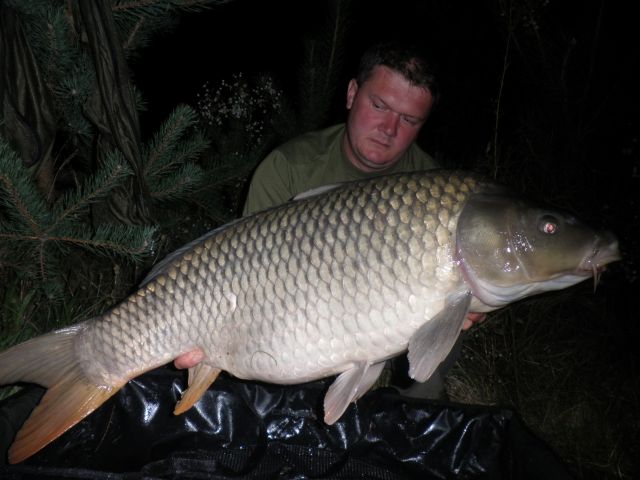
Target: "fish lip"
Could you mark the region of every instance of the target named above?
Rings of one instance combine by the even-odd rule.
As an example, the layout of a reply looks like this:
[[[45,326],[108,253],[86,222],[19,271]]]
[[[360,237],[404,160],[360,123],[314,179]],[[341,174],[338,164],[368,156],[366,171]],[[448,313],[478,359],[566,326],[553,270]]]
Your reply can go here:
[[[589,255],[585,257],[576,270],[576,274],[584,276],[590,276],[601,273],[606,270],[606,265],[613,262],[621,260],[622,258],[619,252],[618,246],[618,242],[616,241],[604,245],[598,240],[593,247],[592,251]]]

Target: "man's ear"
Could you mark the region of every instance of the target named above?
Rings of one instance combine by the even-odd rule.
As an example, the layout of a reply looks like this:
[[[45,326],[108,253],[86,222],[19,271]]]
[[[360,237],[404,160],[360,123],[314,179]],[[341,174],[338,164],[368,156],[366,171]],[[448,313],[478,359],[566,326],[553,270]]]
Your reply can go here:
[[[346,103],[346,107],[347,109],[351,109],[355,97],[358,90],[358,85],[356,79],[351,79],[349,82],[347,90]]]

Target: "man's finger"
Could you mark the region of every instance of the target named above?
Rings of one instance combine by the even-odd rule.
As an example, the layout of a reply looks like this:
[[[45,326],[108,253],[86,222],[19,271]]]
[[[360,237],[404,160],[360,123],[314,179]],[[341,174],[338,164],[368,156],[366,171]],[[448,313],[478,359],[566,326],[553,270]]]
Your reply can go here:
[[[175,367],[179,369],[190,368],[196,365],[201,362],[204,358],[204,352],[200,349],[196,349],[181,355],[174,360]]]

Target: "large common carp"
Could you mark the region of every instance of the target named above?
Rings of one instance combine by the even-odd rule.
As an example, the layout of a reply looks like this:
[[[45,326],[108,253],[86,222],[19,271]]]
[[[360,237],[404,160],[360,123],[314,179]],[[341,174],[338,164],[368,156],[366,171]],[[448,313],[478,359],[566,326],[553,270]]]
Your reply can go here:
[[[527,296],[545,291],[564,288],[596,275],[608,263],[619,258],[617,242],[611,233],[593,231],[568,214],[519,200],[492,183],[466,172],[432,171],[388,176],[334,186],[226,225],[185,246],[155,267],[138,291],[101,316],[27,341],[0,353],[0,383],[33,382],[49,388],[18,434],[8,454],[12,464],[29,457],[97,408],[132,378],[195,350],[205,354],[201,362],[189,370],[189,387],[176,407],[177,414],[192,406],[222,370],[240,378],[284,384],[299,383],[339,374],[327,392],[324,405],[325,422],[336,422],[351,402],[363,395],[377,379],[387,359],[408,351],[410,377],[426,381],[453,346],[468,311],[490,311]]]

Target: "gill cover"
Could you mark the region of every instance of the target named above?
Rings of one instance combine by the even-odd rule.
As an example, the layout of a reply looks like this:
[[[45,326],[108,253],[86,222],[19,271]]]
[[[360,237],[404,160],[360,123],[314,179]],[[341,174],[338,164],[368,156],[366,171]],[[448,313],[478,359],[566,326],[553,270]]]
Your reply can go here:
[[[616,239],[609,232],[597,232],[579,221],[573,216],[565,212],[501,194],[478,194],[471,197],[461,212],[457,230],[457,255],[465,277],[472,289],[474,296],[490,307],[495,308],[524,297],[545,291],[565,288],[590,277],[603,265],[619,258]]]

